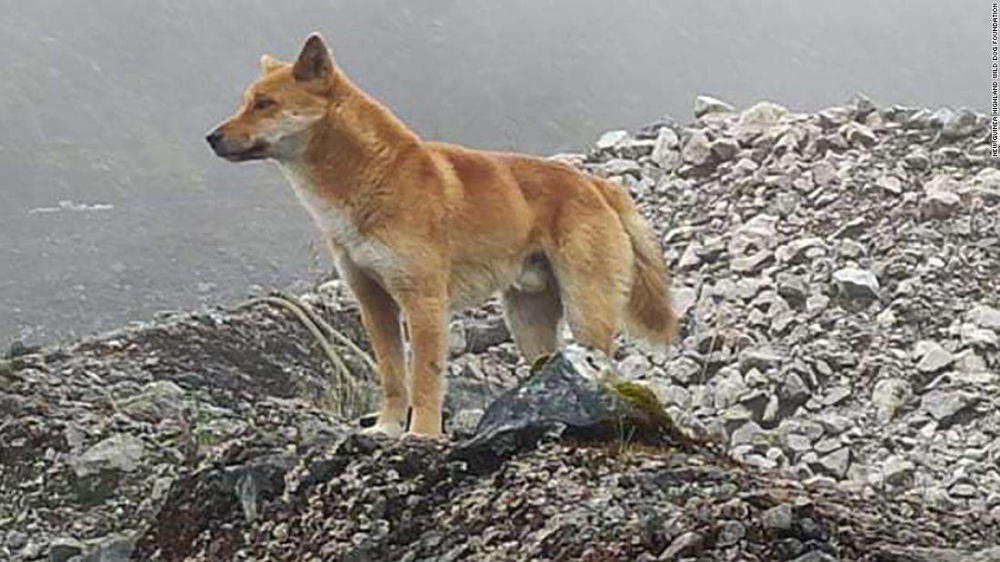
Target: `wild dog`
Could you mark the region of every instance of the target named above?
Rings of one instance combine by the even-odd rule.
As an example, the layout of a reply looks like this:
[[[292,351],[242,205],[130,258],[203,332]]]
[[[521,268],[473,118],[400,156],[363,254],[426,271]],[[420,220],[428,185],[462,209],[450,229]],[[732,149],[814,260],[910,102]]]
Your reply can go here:
[[[567,322],[575,340],[612,356],[616,336],[623,327],[654,344],[669,344],[679,326],[671,305],[668,274],[658,243],[626,192],[617,185],[557,162],[524,155],[474,150],[455,145],[425,141],[345,75],[318,34],[312,34],[293,63],[284,63],[264,54],[259,79],[246,89],[237,112],[206,136],[216,155],[233,162],[267,159],[276,161],[329,244],[339,273],[356,295],[379,369],[384,398],[376,429],[396,437],[405,431],[408,408],[412,407],[411,433],[424,436],[440,435],[449,312],[501,293],[508,325],[518,348],[529,361],[559,349],[562,322]],[[407,366],[400,316],[406,316],[412,357]]]

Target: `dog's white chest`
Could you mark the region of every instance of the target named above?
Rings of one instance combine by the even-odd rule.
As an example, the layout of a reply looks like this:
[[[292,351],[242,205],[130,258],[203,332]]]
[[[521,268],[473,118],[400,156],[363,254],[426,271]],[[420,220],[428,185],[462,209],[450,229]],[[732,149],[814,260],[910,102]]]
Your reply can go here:
[[[308,174],[294,166],[282,165],[281,169],[293,187],[297,196],[313,218],[318,228],[359,267],[380,269],[393,266],[396,260],[391,250],[381,242],[361,234],[347,211],[318,196],[312,179]]]

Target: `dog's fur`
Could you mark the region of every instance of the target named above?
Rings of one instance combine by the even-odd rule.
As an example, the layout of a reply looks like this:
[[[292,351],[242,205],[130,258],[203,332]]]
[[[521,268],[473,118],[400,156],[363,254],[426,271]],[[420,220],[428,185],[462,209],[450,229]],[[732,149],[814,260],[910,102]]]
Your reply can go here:
[[[295,63],[284,64],[265,54],[260,78],[246,90],[239,111],[210,134],[208,140],[218,155],[232,161],[276,159],[331,247],[340,274],[358,298],[380,371],[385,397],[376,429],[397,436],[404,430],[408,407],[413,406],[411,433],[432,436],[441,434],[442,383],[449,312],[501,293],[510,330],[528,361],[559,348],[561,324],[565,317],[576,340],[611,355],[615,336],[623,326],[652,343],[666,345],[677,332],[677,320],[671,307],[668,276],[659,246],[627,194],[619,186],[559,163],[522,155],[472,150],[455,145],[425,142],[382,105],[358,88],[336,65],[319,35],[310,35]],[[409,383],[399,314],[406,316],[412,351]]]

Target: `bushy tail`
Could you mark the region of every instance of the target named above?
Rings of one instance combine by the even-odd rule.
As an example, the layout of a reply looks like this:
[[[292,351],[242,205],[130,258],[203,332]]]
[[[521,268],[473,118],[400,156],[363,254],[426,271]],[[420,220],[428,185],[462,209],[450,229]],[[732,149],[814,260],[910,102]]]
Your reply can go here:
[[[670,278],[658,243],[651,228],[638,211],[628,195],[618,186],[606,181],[598,180],[601,191],[607,201],[618,214],[631,243],[635,257],[633,279],[626,316],[629,332],[644,339],[653,344],[666,345],[673,341],[679,331],[679,321],[673,309],[670,291]]]

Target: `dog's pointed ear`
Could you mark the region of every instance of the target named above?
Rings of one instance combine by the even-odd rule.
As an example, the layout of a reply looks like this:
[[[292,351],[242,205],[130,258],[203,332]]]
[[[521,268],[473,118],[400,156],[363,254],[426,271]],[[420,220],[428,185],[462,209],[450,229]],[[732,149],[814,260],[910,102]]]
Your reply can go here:
[[[261,71],[262,75],[266,75],[281,67],[283,64],[270,54],[264,54],[260,60]]]
[[[321,80],[326,81],[333,73],[333,63],[331,55],[321,37],[318,33],[313,33],[307,39],[300,54],[293,67],[293,74],[296,79],[304,82]]]

